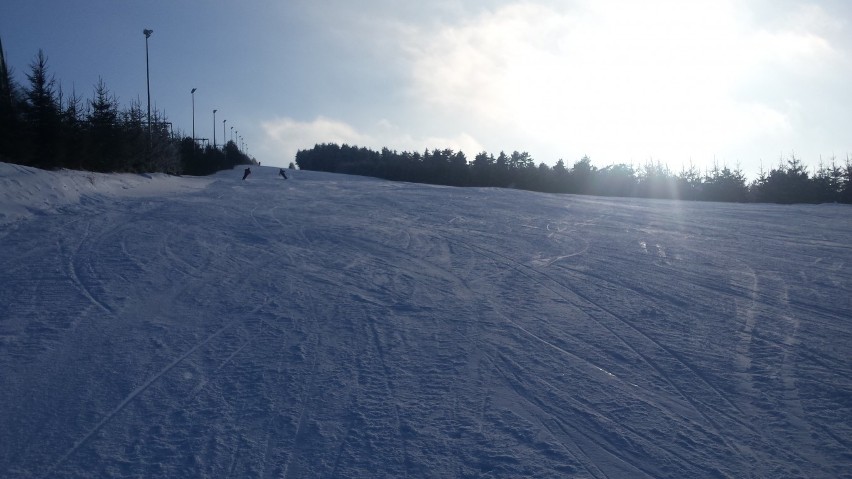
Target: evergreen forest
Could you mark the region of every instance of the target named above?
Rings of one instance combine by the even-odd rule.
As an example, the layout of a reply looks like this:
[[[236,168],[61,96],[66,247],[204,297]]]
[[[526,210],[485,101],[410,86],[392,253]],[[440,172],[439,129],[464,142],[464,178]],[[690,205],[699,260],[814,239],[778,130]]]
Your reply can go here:
[[[0,41],[0,161],[48,169],[65,168],[101,172],[163,173],[174,174],[205,175],[240,164],[256,164],[232,140],[220,148],[199,145],[196,140],[175,133],[171,124],[162,112],[153,111],[149,118],[140,101],[136,100],[123,108],[102,79],[94,86],[91,97],[86,98],[73,91],[65,92],[49,72],[47,55],[40,49],[26,73],[28,83],[22,87],[14,81]]]
[[[463,153],[448,149],[419,152],[398,152],[384,148],[379,152],[362,147],[329,143],[316,145],[311,149],[297,151],[296,163],[300,169],[363,175],[391,180],[454,186],[515,188],[540,192],[727,202],[820,203],[834,202],[852,203],[852,163],[848,160],[841,166],[833,159],[812,173],[795,154],[783,159],[769,172],[761,172],[757,178],[749,183],[741,170],[716,166],[702,173],[693,165],[675,174],[664,164],[650,161],[639,167],[622,163],[600,168],[595,167],[587,155],[569,167],[561,159],[552,167],[544,163],[537,164],[527,152],[500,152],[498,156],[481,151],[470,162]]]

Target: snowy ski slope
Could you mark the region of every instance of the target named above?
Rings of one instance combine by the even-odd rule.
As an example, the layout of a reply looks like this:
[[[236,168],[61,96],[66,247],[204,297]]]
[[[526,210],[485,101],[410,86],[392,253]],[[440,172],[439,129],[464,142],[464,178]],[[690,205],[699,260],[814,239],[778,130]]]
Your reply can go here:
[[[204,178],[47,172],[0,163],[0,477],[315,477],[842,478],[852,473],[852,207],[835,205],[803,206],[714,204],[551,195],[500,189],[458,189],[300,171],[284,181],[273,168],[259,168],[244,182],[239,169]]]

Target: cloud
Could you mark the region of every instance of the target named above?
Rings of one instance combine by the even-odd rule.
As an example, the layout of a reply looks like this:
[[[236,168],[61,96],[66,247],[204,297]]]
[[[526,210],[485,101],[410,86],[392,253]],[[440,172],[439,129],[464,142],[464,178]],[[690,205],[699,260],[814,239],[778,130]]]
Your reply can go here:
[[[266,121],[261,124],[264,134],[261,146],[262,157],[270,159],[275,166],[284,166],[295,160],[295,156],[298,150],[311,148],[317,144],[326,143],[332,143],[356,145],[364,143],[368,138],[358,132],[351,126],[342,122],[323,117],[319,117],[309,122],[302,122],[289,118],[278,118]]]
[[[317,144],[334,143],[365,147],[378,151],[385,147],[399,151],[420,151],[437,148],[442,149],[449,148],[457,151],[478,152],[483,150],[482,145],[471,135],[463,133],[450,137],[429,136],[425,137],[417,137],[385,119],[380,120],[367,134],[345,122],[324,117],[319,117],[311,121],[303,122],[288,118],[276,118],[262,123],[264,137],[261,146],[261,157],[268,159],[273,166],[285,166],[294,160],[298,150],[311,148]]]
[[[350,19],[335,29],[334,39],[346,46],[323,63],[335,67],[325,75],[333,80],[313,85],[312,112],[298,112],[298,116],[319,114],[313,121],[273,118],[264,124],[263,158],[291,162],[296,151],[324,141],[409,151],[448,147],[472,155],[480,151],[523,150],[552,165],[561,157],[570,163],[588,153],[597,165],[661,160],[675,169],[687,162],[706,167],[715,161],[742,166],[751,176],[763,159],[767,164],[792,151],[816,163],[820,154],[848,153],[848,115],[852,94],[843,81],[851,75],[849,23],[830,6],[842,3],[783,0],[648,0],[642,3],[629,0],[496,0],[474,3],[447,1],[390,9],[388,0],[381,0],[339,10],[330,21]],[[336,85],[332,91],[322,91],[327,82]]]
[[[383,119],[378,124],[372,141],[377,149],[383,146],[399,151],[419,151],[448,148],[457,151],[463,151],[470,156],[484,150],[483,145],[472,135],[464,132],[449,136],[414,136],[404,127],[393,124],[388,119]]]
[[[511,135],[526,140],[532,149],[551,153],[550,163],[563,154],[576,157],[585,152],[607,163],[641,161],[652,157],[677,164],[695,157],[754,155],[770,143],[786,141],[800,125],[798,111],[812,109],[815,99],[800,87],[807,78],[825,78],[848,60],[824,33],[842,28],[820,6],[792,7],[772,25],[763,25],[747,2],[728,0],[650,0],[646,2],[585,0],[574,2],[512,2],[455,24],[414,29],[402,45],[410,64],[409,98],[431,114],[455,117],[459,127],[480,138]]]

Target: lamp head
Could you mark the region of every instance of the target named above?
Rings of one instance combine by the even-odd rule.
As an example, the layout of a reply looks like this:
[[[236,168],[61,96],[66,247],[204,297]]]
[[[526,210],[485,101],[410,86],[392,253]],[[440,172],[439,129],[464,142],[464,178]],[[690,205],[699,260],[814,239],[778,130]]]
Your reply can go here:
[[[153,30],[149,29],[144,29],[143,32],[146,38],[150,37],[150,36],[153,32]]]
[[[194,93],[197,89],[198,88],[192,88],[191,93]]]

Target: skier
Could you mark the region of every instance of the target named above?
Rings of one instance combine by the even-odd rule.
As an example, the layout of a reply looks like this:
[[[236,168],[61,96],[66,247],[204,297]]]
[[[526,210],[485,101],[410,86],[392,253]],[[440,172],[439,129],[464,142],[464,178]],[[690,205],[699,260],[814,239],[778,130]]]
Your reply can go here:
[[[279,171],[279,173],[285,180],[289,178],[287,176],[284,169],[282,167]]]
[[[251,172],[250,167],[247,167],[244,171],[244,175],[242,179],[244,180],[248,177]]]

